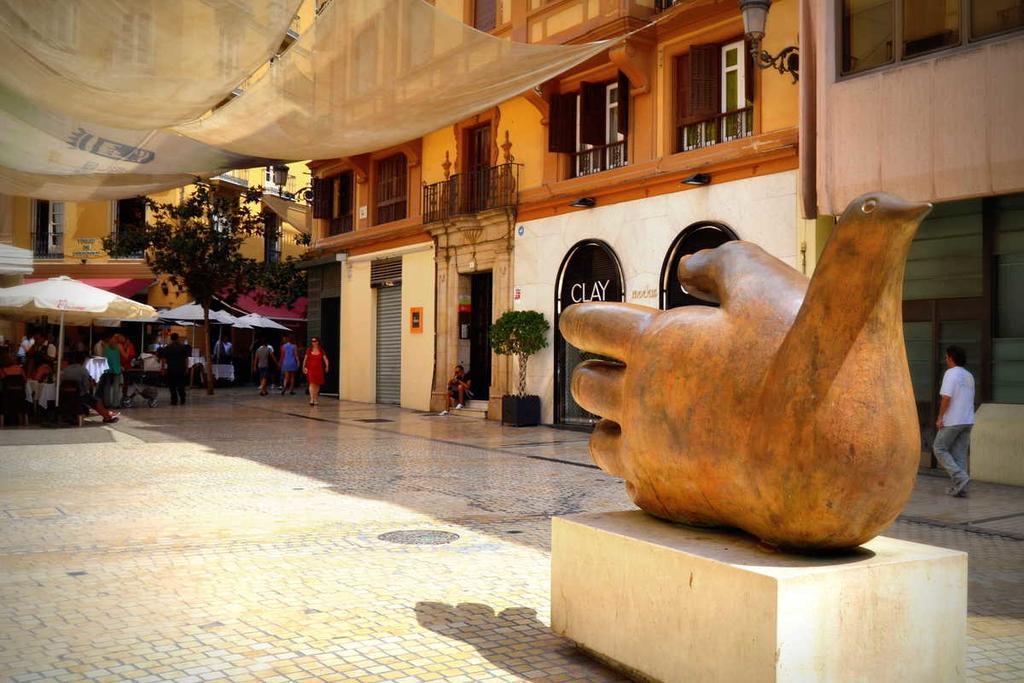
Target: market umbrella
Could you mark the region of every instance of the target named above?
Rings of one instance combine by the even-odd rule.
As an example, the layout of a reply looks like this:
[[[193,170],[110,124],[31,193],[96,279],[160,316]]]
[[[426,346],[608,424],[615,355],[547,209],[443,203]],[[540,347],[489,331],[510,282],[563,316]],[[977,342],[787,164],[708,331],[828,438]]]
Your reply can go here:
[[[164,319],[179,321],[191,321],[198,322],[204,319],[202,306],[195,302],[190,303],[160,312],[159,316]],[[220,310],[210,310],[209,315],[210,322],[228,325],[234,325],[237,318],[228,312]]]
[[[240,324],[252,328],[257,328],[283,330],[290,330],[290,328],[280,324],[273,320],[264,316],[255,313],[251,313],[237,318],[235,322],[236,326]]]
[[[152,307],[64,276],[36,282],[0,289],[0,316],[27,318],[59,315],[60,326],[56,383],[59,388],[61,371],[60,362],[63,357],[64,324],[90,325],[95,321],[103,319],[136,320],[153,317],[157,313]],[[59,405],[59,390],[56,401]]]

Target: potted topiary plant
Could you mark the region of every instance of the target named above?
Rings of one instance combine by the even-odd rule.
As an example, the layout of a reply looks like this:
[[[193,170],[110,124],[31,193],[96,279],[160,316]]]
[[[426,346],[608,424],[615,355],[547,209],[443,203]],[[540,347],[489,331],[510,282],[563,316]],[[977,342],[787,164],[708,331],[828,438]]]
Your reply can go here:
[[[542,313],[535,311],[507,311],[491,327],[489,335],[492,349],[496,354],[514,356],[518,359],[518,394],[502,396],[502,423],[517,426],[532,426],[540,424],[540,396],[526,394],[526,379],[527,363],[530,356],[547,346],[547,333],[550,327]]]

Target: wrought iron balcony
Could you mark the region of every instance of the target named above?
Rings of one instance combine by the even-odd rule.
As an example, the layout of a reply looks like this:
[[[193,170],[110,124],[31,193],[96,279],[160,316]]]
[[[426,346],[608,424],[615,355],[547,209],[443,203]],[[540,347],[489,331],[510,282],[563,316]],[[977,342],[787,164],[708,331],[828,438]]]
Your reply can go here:
[[[624,166],[627,162],[627,141],[623,140],[608,145],[594,146],[588,149],[571,155],[571,164],[570,169],[571,177],[580,177]]]
[[[423,190],[423,223],[446,221],[455,216],[474,214],[486,210],[513,207],[517,204],[520,163],[507,163],[498,166],[484,167],[453,175],[447,180],[425,186]]]
[[[686,152],[750,136],[753,134],[753,107],[746,107],[717,115],[677,127],[677,139],[676,152]]]
[[[64,240],[63,232],[49,231],[47,232],[37,231],[34,236],[33,253],[34,258],[39,259],[62,259],[64,256],[63,244]]]

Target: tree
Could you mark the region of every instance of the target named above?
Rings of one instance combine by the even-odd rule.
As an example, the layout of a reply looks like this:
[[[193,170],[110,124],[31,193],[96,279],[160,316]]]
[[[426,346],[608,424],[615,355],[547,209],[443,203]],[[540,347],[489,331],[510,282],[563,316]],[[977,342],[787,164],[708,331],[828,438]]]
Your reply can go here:
[[[264,220],[259,210],[262,188],[251,188],[239,197],[218,194],[208,182],[196,179],[194,191],[179,204],[159,203],[145,197],[150,220],[140,225],[122,226],[103,241],[104,248],[112,257],[125,257],[144,252],[146,261],[155,274],[165,276],[164,286],[188,295],[203,307],[204,357],[211,359],[209,313],[214,297],[233,303],[239,294],[255,290],[257,299],[262,303],[276,306],[289,305],[305,292],[305,280],[294,259],[276,263],[262,263],[242,255],[240,249],[246,239],[264,235]],[[212,395],[214,382],[211,363],[206,362],[206,392]]]
[[[492,325],[489,333],[491,346],[495,354],[515,356],[518,360],[518,397],[526,396],[526,374],[528,358],[547,346],[547,333],[550,327],[542,313],[535,311],[507,311]]]

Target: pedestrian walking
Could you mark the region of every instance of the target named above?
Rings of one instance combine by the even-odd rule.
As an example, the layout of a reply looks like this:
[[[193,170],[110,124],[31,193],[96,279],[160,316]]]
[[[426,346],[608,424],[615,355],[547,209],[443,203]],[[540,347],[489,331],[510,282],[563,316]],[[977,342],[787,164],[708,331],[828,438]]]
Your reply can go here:
[[[281,369],[283,376],[281,390],[282,396],[287,391],[294,396],[295,376],[298,371],[300,366],[296,346],[292,341],[291,334],[286,334],[280,352]]]
[[[313,337],[303,360],[303,373],[306,377],[309,385],[310,405],[317,406],[320,388],[325,382],[325,376],[329,369],[329,363],[317,337]]]
[[[102,395],[103,402],[108,406],[120,406],[122,402],[123,385],[122,380],[122,368],[121,361],[122,349],[119,343],[119,335],[114,334],[107,337],[104,346],[104,355],[108,364],[108,368],[101,379],[103,388]]]
[[[947,367],[941,384],[939,413],[936,423],[938,429],[933,446],[936,458],[950,476],[952,484],[947,493],[954,496],[965,496],[970,479],[968,472],[968,457],[971,431],[974,423],[974,407],[975,385],[973,376],[965,368],[967,359],[965,350],[958,346],[949,346],[946,350],[945,360]]]
[[[188,376],[188,365],[189,351],[188,347],[181,343],[177,333],[171,333],[170,338],[170,343],[158,350],[158,355],[161,365],[161,371],[171,395],[171,405],[185,404],[186,398],[186,387]]]
[[[273,347],[265,341],[262,341],[255,350],[253,357],[252,366],[253,372],[256,376],[259,383],[260,391],[260,395],[264,396],[268,395],[268,384],[270,376],[271,364],[277,365],[277,360],[274,354]]]

